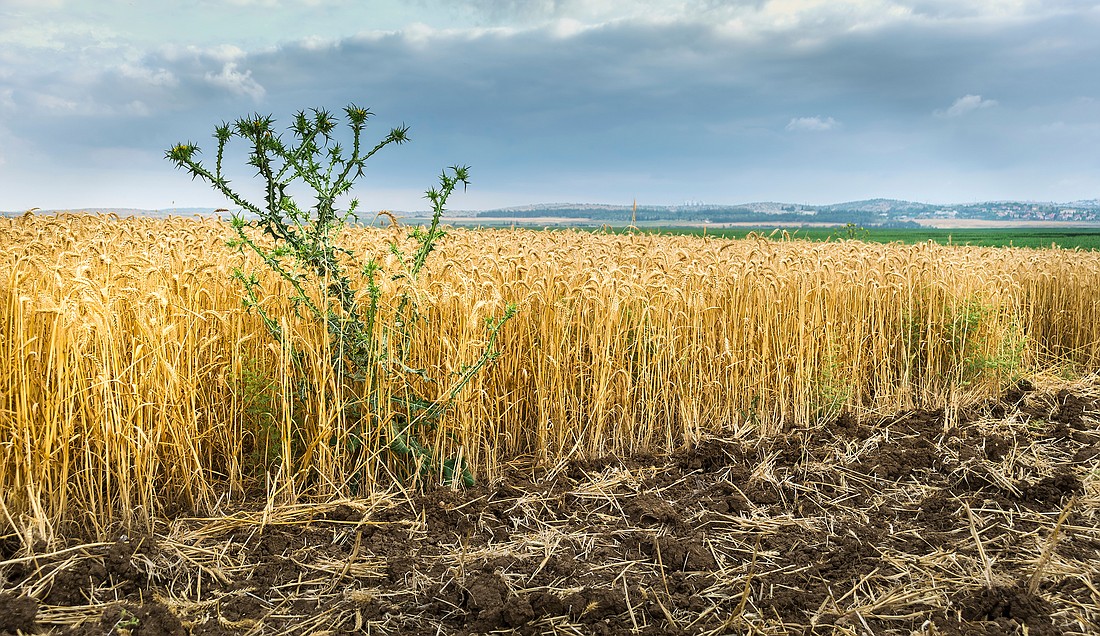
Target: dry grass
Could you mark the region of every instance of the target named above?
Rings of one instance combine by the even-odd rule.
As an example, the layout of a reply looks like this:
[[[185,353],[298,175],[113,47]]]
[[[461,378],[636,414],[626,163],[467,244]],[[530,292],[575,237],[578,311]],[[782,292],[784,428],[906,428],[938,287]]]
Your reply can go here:
[[[1100,356],[1100,254],[1073,251],[797,242],[561,232],[454,230],[434,259],[419,292],[428,311],[413,349],[434,377],[449,377],[478,356],[485,335],[483,322],[516,301],[521,312],[500,334],[504,355],[471,385],[432,442],[448,454],[460,448],[483,481],[496,480],[507,463],[521,457],[551,465],[575,458],[670,451],[710,434],[771,434],[829,419],[841,412],[884,414],[947,405],[950,412],[998,394],[1018,378],[1095,368]],[[333,405],[340,391],[326,375],[322,333],[290,316],[286,323],[322,388],[304,401],[294,400],[286,353],[271,345],[258,320],[240,309],[240,290],[229,275],[234,266],[264,271],[224,247],[228,228],[214,221],[31,215],[0,221],[0,527],[19,533],[27,546],[80,532],[106,538],[112,524],[150,528],[164,514],[187,509],[215,514],[258,492],[272,505],[347,497],[391,482],[385,454],[353,452],[343,444],[352,426]],[[363,254],[381,254],[398,229],[352,231],[347,240]],[[280,297],[278,283],[268,280],[272,304]]]
[[[121,607],[152,622],[162,607],[194,634],[431,633],[618,634],[1026,634],[1095,634],[1100,628],[1100,471],[1100,380],[1060,384],[1017,395],[1011,404],[989,404],[962,412],[951,425],[942,411],[912,413],[859,424],[847,418],[834,427],[799,428],[765,439],[704,439],[692,449],[671,455],[567,462],[552,470],[506,468],[501,483],[458,493],[440,489],[417,494],[392,490],[353,500],[246,511],[212,518],[182,518],[157,525],[153,533],[0,563],[0,573],[20,572],[12,591],[42,600],[37,622],[61,635],[82,625],[111,626]],[[171,634],[166,618],[155,625]]]

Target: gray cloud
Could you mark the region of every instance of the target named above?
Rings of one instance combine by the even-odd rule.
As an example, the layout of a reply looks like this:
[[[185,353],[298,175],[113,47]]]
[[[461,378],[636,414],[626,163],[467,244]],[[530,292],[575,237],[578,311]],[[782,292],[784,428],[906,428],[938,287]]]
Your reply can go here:
[[[591,3],[587,10],[568,0],[538,3],[469,1],[466,8],[508,25],[447,29],[424,26],[339,37],[306,37],[264,47],[174,44],[140,51],[119,40],[49,38],[49,47],[10,40],[0,47],[0,59],[22,62],[19,73],[0,74],[0,113],[20,126],[8,126],[12,141],[39,149],[29,164],[79,170],[90,162],[121,161],[152,176],[158,189],[184,183],[159,156],[169,144],[188,139],[207,147],[214,124],[259,110],[285,119],[298,108],[361,103],[378,113],[373,130],[380,138],[391,125],[410,124],[414,143],[379,157],[367,187],[413,192],[391,207],[407,207],[443,164],[473,163],[475,183],[469,202],[525,203],[544,198],[673,202],[689,198],[732,202],[759,198],[825,201],[883,195],[933,199],[994,197],[1081,198],[1100,189],[1100,161],[1093,149],[1100,140],[1100,88],[1090,79],[1100,75],[1099,14],[1067,3],[1026,4],[1006,19],[995,15],[993,5],[934,2],[846,4],[855,17],[847,22],[829,5],[785,16],[776,3],[688,2],[680,15],[662,15],[657,3],[631,2],[623,15],[653,9],[657,17],[599,20],[614,13],[611,3]]]

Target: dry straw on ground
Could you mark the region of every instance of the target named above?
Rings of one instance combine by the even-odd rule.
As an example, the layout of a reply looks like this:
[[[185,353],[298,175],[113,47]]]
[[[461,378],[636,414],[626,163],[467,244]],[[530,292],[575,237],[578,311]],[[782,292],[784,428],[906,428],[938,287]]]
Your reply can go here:
[[[845,416],[831,425],[797,428],[772,437],[711,438],[671,455],[569,461],[551,469],[505,466],[500,481],[459,493],[444,489],[380,492],[354,500],[238,511],[227,516],[174,519],[146,533],[0,562],[0,574],[9,581],[0,630],[50,628],[57,636],[117,633],[180,635],[433,634],[636,634],[1039,635],[1100,633],[1100,379],[1024,387],[950,416],[940,409],[859,422]]]

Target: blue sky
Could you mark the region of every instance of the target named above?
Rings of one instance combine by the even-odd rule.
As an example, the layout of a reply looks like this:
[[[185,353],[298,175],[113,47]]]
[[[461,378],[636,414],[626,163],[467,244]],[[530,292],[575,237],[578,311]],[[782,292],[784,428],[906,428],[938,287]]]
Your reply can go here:
[[[376,140],[399,123],[409,125],[412,143],[379,153],[356,191],[367,209],[424,209],[422,194],[444,165],[471,164],[472,188],[451,202],[454,209],[478,209],[545,202],[651,203],[781,201],[820,204],[882,196],[945,203],[1005,199],[1069,201],[1100,196],[1100,3],[1075,0],[528,0],[265,0],[124,2],[113,0],[0,0],[0,210],[110,206],[156,208],[223,204],[211,190],[172,168],[162,155],[174,142],[191,140],[211,152],[214,125],[253,112],[272,114],[284,124],[297,109],[358,103],[377,113],[367,132]]]

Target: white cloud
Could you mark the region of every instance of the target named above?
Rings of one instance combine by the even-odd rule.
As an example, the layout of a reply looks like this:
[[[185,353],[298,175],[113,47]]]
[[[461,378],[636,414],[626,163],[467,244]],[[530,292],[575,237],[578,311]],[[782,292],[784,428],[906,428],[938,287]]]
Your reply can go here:
[[[938,117],[951,118],[959,117],[976,110],[990,108],[999,104],[996,100],[989,99],[985,99],[980,95],[969,94],[959,98],[946,110],[938,110],[933,113]]]
[[[158,87],[175,87],[179,83],[177,77],[171,72],[163,68],[152,69],[139,65],[124,63],[118,67],[119,73],[125,78],[139,81],[149,86]]]
[[[246,51],[237,46],[229,44],[218,44],[220,45],[204,46],[189,45],[185,46],[175,45],[166,45],[159,48],[159,53],[169,62],[199,58],[208,58],[224,62],[238,61],[247,55]]]
[[[43,111],[53,113],[66,113],[75,114],[79,112],[80,108],[80,104],[76,101],[49,94],[39,93],[33,96],[35,102]]]
[[[338,40],[330,37],[326,37],[315,35],[311,35],[300,39],[297,42],[298,46],[308,51],[323,51],[332,49],[338,44]]]
[[[586,31],[589,27],[583,23],[577,20],[569,18],[560,18],[553,23],[550,28],[550,32],[557,38],[564,40],[579,35]]]
[[[816,132],[833,130],[839,128],[841,124],[832,117],[827,117],[814,116],[810,117],[806,117],[792,118],[786,127],[787,131],[809,131]]]
[[[237,62],[226,62],[219,73],[215,74],[210,72],[205,73],[204,79],[211,84],[228,90],[236,95],[246,95],[257,101],[262,100],[266,93],[265,88],[253,79],[251,71],[247,70],[243,72],[237,71]]]

